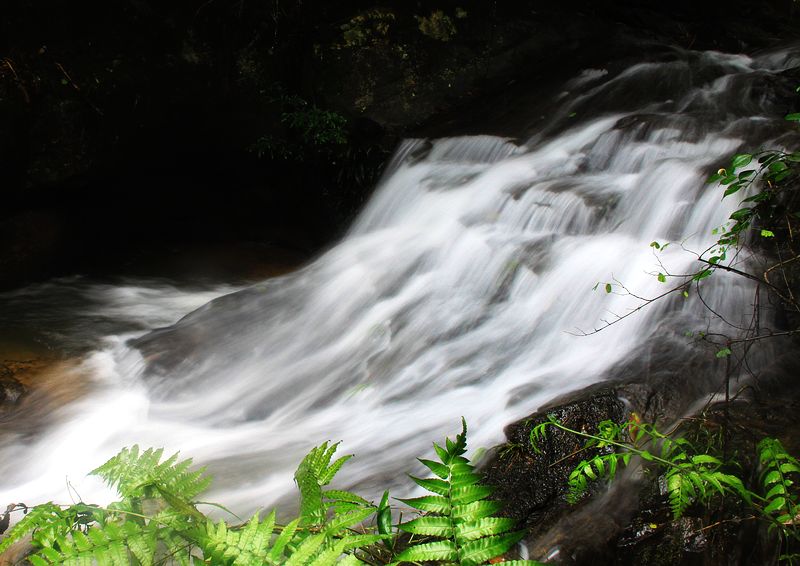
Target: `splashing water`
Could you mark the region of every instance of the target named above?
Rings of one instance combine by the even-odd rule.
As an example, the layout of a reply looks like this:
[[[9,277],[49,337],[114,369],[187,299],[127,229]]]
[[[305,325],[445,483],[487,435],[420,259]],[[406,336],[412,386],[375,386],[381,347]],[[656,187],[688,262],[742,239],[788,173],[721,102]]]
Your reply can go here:
[[[502,427],[557,395],[597,381],[654,335],[658,323],[668,312],[677,319],[700,308],[693,299],[667,299],[594,335],[576,336],[568,331],[589,331],[639,305],[630,295],[603,292],[604,282],[617,280],[640,295],[653,296],[665,290],[653,274],[662,270],[658,258],[675,273],[692,271],[692,256],[676,244],[656,257],[648,243],[672,241],[699,252],[715,241],[712,232],[738,204],[704,183],[705,177],[741,147],[754,147],[785,132],[773,90],[777,72],[797,62],[788,50],[753,58],[737,55],[673,51],[661,62],[638,63],[616,74],[603,69],[588,69],[566,85],[556,114],[524,144],[489,136],[403,142],[369,205],[341,243],[302,270],[240,290],[225,288],[189,292],[154,283],[99,286],[77,281],[61,281],[3,296],[3,301],[29,305],[67,289],[93,303],[85,323],[104,344],[85,357],[81,370],[93,376],[90,393],[52,414],[52,424],[33,438],[9,431],[0,447],[0,502],[64,499],[64,477],[68,477],[86,501],[104,500],[109,496],[84,474],[127,445],[163,446],[208,465],[217,486],[209,497],[243,513],[273,504],[292,490],[292,473],[307,449],[326,440],[342,440],[346,451],[358,454],[341,475],[367,495],[400,484],[417,456],[426,454],[431,441],[457,431],[462,414],[471,426],[471,447],[487,447],[500,440]],[[745,281],[720,274],[708,282],[706,301],[735,319],[751,292]],[[211,299],[173,325],[151,332]]]

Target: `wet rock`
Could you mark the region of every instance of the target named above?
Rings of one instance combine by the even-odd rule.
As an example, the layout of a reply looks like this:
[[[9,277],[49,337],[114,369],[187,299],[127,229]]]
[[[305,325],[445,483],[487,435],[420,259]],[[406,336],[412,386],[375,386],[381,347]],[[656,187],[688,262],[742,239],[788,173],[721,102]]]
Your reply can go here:
[[[507,514],[534,532],[544,524],[549,523],[567,507],[564,496],[567,492],[567,479],[569,474],[580,461],[591,456],[591,452],[582,451],[583,441],[571,434],[552,428],[548,429],[546,437],[538,443],[538,452],[530,442],[531,430],[551,415],[574,430],[596,430],[599,423],[605,420],[620,422],[626,420],[625,407],[613,389],[606,389],[588,397],[545,409],[506,428],[507,444],[498,448],[483,470],[488,483],[498,486],[496,497],[507,502]]]

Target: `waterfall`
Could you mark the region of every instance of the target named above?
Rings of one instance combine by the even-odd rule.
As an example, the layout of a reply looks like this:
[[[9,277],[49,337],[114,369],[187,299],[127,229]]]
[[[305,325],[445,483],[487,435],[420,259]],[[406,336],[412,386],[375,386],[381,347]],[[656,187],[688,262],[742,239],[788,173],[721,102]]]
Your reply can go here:
[[[694,271],[692,250],[701,252],[714,242],[713,229],[724,223],[739,202],[703,180],[734,153],[786,135],[778,72],[799,62],[791,50],[751,56],[669,49],[653,61],[585,71],[566,84],[552,111],[522,140],[484,136],[404,141],[397,150],[372,198],[345,238],[303,269],[241,289],[181,290],[154,281],[101,286],[82,281],[60,281],[2,296],[3,302],[34,303],[64,287],[91,303],[93,311],[74,313],[100,342],[76,370],[90,379],[88,393],[54,412],[43,431],[26,435],[10,426],[0,445],[0,502],[65,500],[65,476],[86,501],[101,501],[109,495],[84,474],[127,445],[161,446],[207,465],[216,482],[209,498],[243,513],[273,505],[293,490],[292,473],[306,451],[325,440],[342,441],[342,451],[358,455],[340,473],[342,484],[373,497],[388,486],[399,497],[411,491],[404,474],[416,470],[414,457],[428,455],[431,442],[458,431],[462,414],[470,425],[472,450],[501,442],[503,426],[556,396],[595,382],[665,330],[659,323],[666,315],[681,335],[703,309],[695,297],[672,296],[596,333],[591,331],[642,304],[619,285],[648,298],[666,290],[655,274]],[[706,302],[733,319],[740,316],[752,290],[745,280],[719,273],[704,283]],[[648,244],[674,242],[661,253]]]

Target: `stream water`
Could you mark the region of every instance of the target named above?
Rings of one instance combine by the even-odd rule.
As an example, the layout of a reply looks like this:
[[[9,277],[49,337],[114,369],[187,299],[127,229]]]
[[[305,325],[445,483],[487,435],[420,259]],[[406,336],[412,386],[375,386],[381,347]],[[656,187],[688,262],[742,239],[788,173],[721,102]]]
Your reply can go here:
[[[104,501],[110,494],[86,473],[128,444],[163,447],[208,466],[216,486],[208,497],[242,513],[273,505],[293,490],[293,469],[310,448],[326,440],[342,441],[342,451],[358,455],[340,472],[340,483],[373,497],[388,486],[399,497],[412,491],[403,473],[417,471],[415,456],[429,456],[431,442],[459,431],[462,414],[469,424],[472,450],[500,442],[504,426],[560,394],[600,380],[645,343],[704,324],[697,298],[674,295],[596,333],[590,332],[641,304],[616,282],[641,296],[656,296],[667,287],[656,278],[657,272],[686,273],[696,269],[691,251],[704,251],[738,202],[703,181],[736,151],[780,139],[790,128],[780,117],[789,109],[775,91],[788,88],[777,73],[799,63],[796,51],[784,50],[753,56],[665,49],[650,61],[585,70],[563,86],[562,94],[526,141],[480,136],[434,140],[407,140],[398,148],[374,196],[344,239],[303,269],[244,288],[196,288],[149,280],[100,285],[81,279],[60,280],[0,295],[0,324],[81,357],[70,378],[84,380],[88,390],[77,400],[49,411],[46,423],[32,433],[22,414],[5,423],[0,445],[0,503],[70,499],[67,480],[86,501]],[[736,321],[752,299],[752,289],[743,279],[719,274],[704,282],[704,298],[714,309]],[[674,243],[661,253],[650,246],[651,241]]]

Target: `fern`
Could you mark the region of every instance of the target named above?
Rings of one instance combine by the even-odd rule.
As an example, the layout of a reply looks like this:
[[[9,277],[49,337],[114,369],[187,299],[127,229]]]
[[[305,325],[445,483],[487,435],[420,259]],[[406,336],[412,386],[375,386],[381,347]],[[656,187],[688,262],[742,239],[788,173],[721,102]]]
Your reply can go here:
[[[708,454],[696,452],[695,448],[684,438],[671,438],[657,430],[653,425],[639,422],[635,415],[633,419],[621,425],[608,421],[599,423],[596,435],[574,430],[564,425],[552,416],[532,429],[530,439],[535,450],[539,450],[538,443],[545,438],[547,427],[554,427],[586,439],[584,450],[595,449],[603,450],[591,458],[580,462],[569,475],[567,500],[572,503],[579,501],[586,493],[590,482],[601,480],[613,481],[620,464],[627,466],[633,454],[649,462],[654,462],[663,468],[669,504],[674,518],[682,517],[690,505],[696,502],[706,504],[716,495],[736,494],[750,504],[753,495],[736,476],[724,472],[722,461]],[[647,450],[647,446],[656,447],[659,451]]]
[[[800,473],[800,462],[786,452],[779,440],[772,438],[765,438],[757,446],[760,462],[762,466],[761,483],[765,494],[764,498],[765,502],[763,513],[774,521],[773,526],[778,525],[782,527],[789,526],[793,527],[798,520],[798,498],[794,481]]]
[[[434,449],[440,461],[419,459],[435,476],[430,478],[409,477],[417,484],[433,494],[400,501],[427,514],[399,525],[399,529],[408,533],[438,540],[411,545],[395,557],[396,562],[434,562],[472,566],[482,564],[503,555],[524,536],[524,532],[511,530],[515,524],[512,520],[493,516],[503,506],[498,502],[485,499],[493,492],[493,488],[480,484],[480,477],[474,471],[473,467],[463,455],[466,451],[467,433],[466,422],[462,419],[462,431],[453,442],[447,437],[444,448],[434,442]],[[536,562],[520,560],[494,563],[519,566],[539,564]]]
[[[134,445],[131,449],[126,448],[101,466],[90,472],[105,480],[108,485],[115,488],[123,498],[146,497],[153,496],[154,491],[163,495],[180,494],[180,498],[185,501],[191,500],[209,487],[212,478],[203,475],[205,468],[195,471],[188,471],[193,461],[189,459],[178,462],[178,452],[162,462],[163,449],[149,449],[140,454],[138,445]]]

